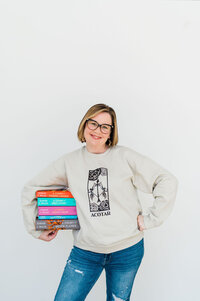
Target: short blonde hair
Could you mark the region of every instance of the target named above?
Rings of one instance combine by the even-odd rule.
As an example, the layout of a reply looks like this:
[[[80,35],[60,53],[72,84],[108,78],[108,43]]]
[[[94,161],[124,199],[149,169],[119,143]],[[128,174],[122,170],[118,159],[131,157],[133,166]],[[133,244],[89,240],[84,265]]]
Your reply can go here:
[[[100,104],[96,104],[89,108],[88,110],[82,119],[79,125],[77,133],[78,139],[82,142],[80,143],[86,142],[85,138],[84,137],[84,131],[86,124],[87,119],[91,118],[102,112],[106,112],[110,114],[112,121],[112,125],[114,126],[111,131],[110,137],[106,142],[106,143],[109,147],[112,146],[116,145],[118,142],[118,134],[117,123],[116,114],[113,108],[112,108],[105,104],[101,103]]]

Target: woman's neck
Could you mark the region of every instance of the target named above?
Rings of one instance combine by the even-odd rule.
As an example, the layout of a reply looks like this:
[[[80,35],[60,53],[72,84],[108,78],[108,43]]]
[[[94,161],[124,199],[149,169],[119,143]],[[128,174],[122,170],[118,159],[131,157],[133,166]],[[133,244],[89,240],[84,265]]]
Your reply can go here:
[[[88,145],[86,143],[86,147],[89,152],[97,154],[100,153],[104,153],[109,147],[106,145],[99,147]]]

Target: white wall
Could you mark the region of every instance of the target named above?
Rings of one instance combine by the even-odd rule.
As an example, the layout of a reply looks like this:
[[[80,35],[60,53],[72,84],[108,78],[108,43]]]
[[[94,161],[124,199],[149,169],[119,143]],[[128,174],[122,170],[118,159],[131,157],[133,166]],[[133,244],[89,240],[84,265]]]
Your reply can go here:
[[[119,144],[126,145],[150,157],[169,170],[179,179],[179,189],[173,213],[163,225],[145,232],[145,255],[135,280],[131,300],[140,301],[152,300],[156,301],[199,300],[199,230],[199,152],[199,115],[200,111],[199,96],[200,45],[199,41],[200,17],[200,1],[121,1],[115,0],[85,1],[49,1],[1,0],[0,9],[0,58],[1,108],[0,112],[1,144],[1,253],[0,299],[7,301],[48,301],[53,300],[65,263],[73,243],[71,231],[60,231],[56,239],[49,243],[32,238],[25,230],[22,218],[20,192],[25,182],[61,155],[82,146],[76,136],[78,125],[88,108],[96,103],[103,102],[113,107],[117,114],[119,130]],[[88,296],[87,301],[105,301],[105,277],[104,272]],[[151,201],[147,196],[141,194],[142,203],[150,206]]]

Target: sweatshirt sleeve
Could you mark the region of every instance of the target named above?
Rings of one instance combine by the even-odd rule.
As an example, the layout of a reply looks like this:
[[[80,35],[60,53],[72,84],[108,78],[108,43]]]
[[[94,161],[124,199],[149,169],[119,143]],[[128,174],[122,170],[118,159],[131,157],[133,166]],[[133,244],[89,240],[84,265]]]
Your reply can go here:
[[[134,186],[138,189],[146,193],[152,194],[154,198],[153,205],[148,208],[147,212],[144,216],[144,224],[146,229],[148,229],[159,226],[165,221],[170,214],[173,208],[177,193],[178,185],[178,179],[167,170],[151,159],[132,150],[131,166],[133,169],[133,174],[132,181]]]
[[[34,238],[38,238],[43,231],[35,231],[35,222],[37,214],[37,200],[35,192],[38,190],[65,189],[68,187],[68,183],[66,173],[64,158],[64,155],[58,159],[54,161],[49,165],[45,168],[38,174],[26,183],[21,191],[21,202],[24,224],[26,229],[28,233],[32,235]]]

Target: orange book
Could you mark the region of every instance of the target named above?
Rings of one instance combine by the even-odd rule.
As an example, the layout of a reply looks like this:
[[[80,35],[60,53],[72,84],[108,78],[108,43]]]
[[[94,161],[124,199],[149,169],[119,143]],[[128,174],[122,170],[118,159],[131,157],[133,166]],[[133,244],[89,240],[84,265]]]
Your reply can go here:
[[[74,198],[70,191],[68,190],[40,190],[36,191],[36,197],[47,197],[52,198],[50,197],[66,198]]]

